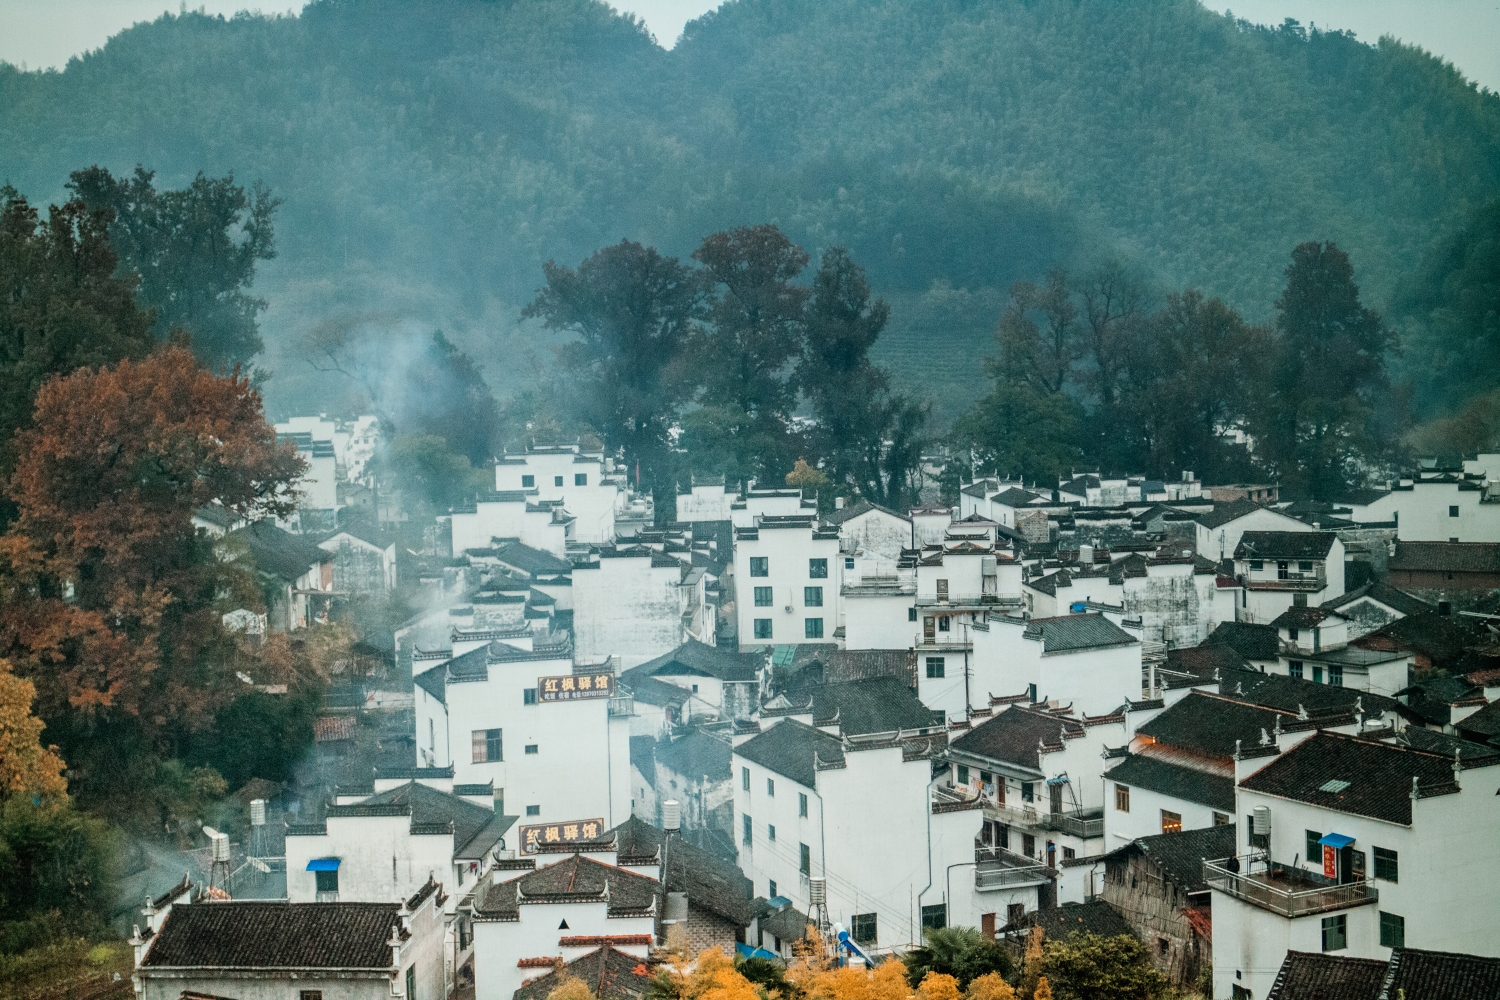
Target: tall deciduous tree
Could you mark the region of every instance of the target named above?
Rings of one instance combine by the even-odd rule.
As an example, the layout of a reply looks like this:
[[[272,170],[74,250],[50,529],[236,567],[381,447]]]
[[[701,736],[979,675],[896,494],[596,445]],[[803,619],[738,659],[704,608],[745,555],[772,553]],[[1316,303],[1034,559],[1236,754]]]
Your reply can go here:
[[[40,743],[45,724],[31,713],[36,689],[31,682],[14,675],[9,661],[0,658],[0,801],[10,795],[20,795],[43,799],[60,800],[66,797],[66,782],[62,775],[64,763],[56,753],[56,747],[48,747]]]
[[[15,461],[15,430],[31,426],[35,394],[46,379],[81,367],[111,364],[123,358],[140,358],[152,348],[151,315],[137,308],[134,277],[116,276],[119,260],[108,239],[108,213],[89,209],[80,198],[51,208],[46,221],[11,187],[0,188],[0,480],[7,479]]]
[[[1003,360],[1010,371],[1010,377],[1041,393],[1059,394],[1074,381],[1076,366],[1084,351],[1078,327],[1078,307],[1073,298],[1066,272],[1056,267],[1048,273],[1045,283],[1039,286],[1031,282],[1019,282],[1011,287],[1009,303],[1000,321],[997,334]]]
[[[244,364],[263,348],[256,321],[267,303],[248,294],[258,263],[275,257],[273,217],[279,202],[258,182],[249,191],[234,182],[233,174],[211,179],[200,172],[186,189],[157,191],[153,172],[138,166],[129,178],[117,178],[98,165],[72,173],[69,186],[90,209],[112,212],[109,235],[125,269],[139,274],[141,302],[156,311],[155,328],[158,337],[180,328],[191,335],[194,352],[212,369]]]
[[[927,407],[890,389],[889,375],[870,360],[869,353],[889,318],[889,308],[883,300],[873,300],[864,272],[841,246],[825,252],[813,283],[813,293],[806,309],[806,346],[795,377],[817,418],[816,440],[838,483],[854,488],[872,501],[899,508],[915,497],[927,416]]]
[[[132,739],[147,749],[168,746],[181,732],[209,725],[216,708],[233,698],[235,645],[221,627],[224,599],[251,600],[242,572],[216,557],[210,540],[194,531],[193,513],[213,501],[245,518],[289,514],[294,508],[293,483],[304,466],[290,445],[279,445],[262,414],[260,397],[244,377],[211,375],[184,348],[168,347],[140,362],[124,361],[112,368],[84,369],[45,384],[37,396],[34,426],[19,435],[20,459],[8,487],[20,515],[0,544],[0,652],[37,685],[41,715],[56,732],[75,771],[116,768]],[[93,738],[101,728],[118,727],[121,745]]]
[[[558,361],[569,378],[580,415],[598,430],[609,450],[623,449],[628,464],[639,464],[642,483],[657,492],[659,511],[670,501],[669,429],[689,393],[692,382],[682,354],[693,324],[703,313],[703,283],[692,269],[649,248],[627,240],[598,251],[574,269],[548,262],[544,267],[546,283],[522,316],[540,319],[547,328],[576,334],[578,339],[557,349]]]
[[[1389,415],[1381,409],[1393,405],[1386,362],[1397,341],[1378,314],[1362,305],[1349,256],[1334,244],[1310,242],[1298,245],[1286,270],[1287,284],[1276,304],[1276,354],[1272,390],[1260,400],[1258,446],[1260,460],[1287,485],[1305,490],[1317,499],[1333,499],[1360,475],[1361,465],[1379,457],[1393,437],[1379,434],[1376,420]]]

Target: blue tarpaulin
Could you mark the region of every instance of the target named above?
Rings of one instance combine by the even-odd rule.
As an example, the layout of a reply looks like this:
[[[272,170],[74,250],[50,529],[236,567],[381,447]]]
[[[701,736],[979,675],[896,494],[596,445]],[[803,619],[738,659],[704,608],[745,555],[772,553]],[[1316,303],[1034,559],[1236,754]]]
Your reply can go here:
[[[311,872],[332,871],[339,871],[340,859],[336,858],[322,858],[320,859],[313,859],[308,862],[306,870]]]
[[[1336,833],[1330,833],[1323,836],[1319,841],[1320,845],[1330,846],[1336,849],[1340,849],[1353,843],[1355,838]]]
[[[753,947],[749,946],[743,943],[736,943],[736,952],[740,957],[751,958],[775,959],[778,957],[773,953],[763,948]]]

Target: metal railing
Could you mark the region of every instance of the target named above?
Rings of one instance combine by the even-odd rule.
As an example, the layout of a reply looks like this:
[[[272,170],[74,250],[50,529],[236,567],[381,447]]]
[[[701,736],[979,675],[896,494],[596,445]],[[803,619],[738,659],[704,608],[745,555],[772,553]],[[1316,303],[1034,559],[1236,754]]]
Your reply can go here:
[[[945,650],[972,650],[972,642],[967,639],[962,631],[955,629],[947,632],[938,631],[929,636],[924,633],[918,634],[914,640],[914,647],[930,651]]]
[[[1030,804],[1024,804],[1020,807],[999,805],[992,796],[984,796],[984,808],[991,817],[1012,825],[1059,832],[1082,838],[1102,837],[1104,833],[1103,809],[1099,807],[1077,810],[1070,812],[1053,813]]]
[[[1367,882],[1321,883],[1315,875],[1299,868],[1291,868],[1272,862],[1263,854],[1249,854],[1239,858],[1241,871],[1235,872],[1227,868],[1228,858],[1202,862],[1203,879],[1209,886],[1266,910],[1290,918],[1378,902],[1378,891]]]
[[[1024,856],[1012,854],[1001,848],[976,848],[975,890],[982,891],[1046,882],[1054,874],[1044,865]]]

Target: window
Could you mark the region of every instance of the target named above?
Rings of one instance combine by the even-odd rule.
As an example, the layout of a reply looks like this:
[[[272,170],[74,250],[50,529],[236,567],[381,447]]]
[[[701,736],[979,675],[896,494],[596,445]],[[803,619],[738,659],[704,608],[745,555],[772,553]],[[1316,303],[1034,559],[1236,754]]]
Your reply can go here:
[[[1217,827],[1229,825],[1230,821],[1230,817],[1226,814],[1215,811],[1212,815],[1212,826]]]
[[[523,705],[534,705],[538,703],[538,692],[536,688],[526,688],[523,692]]]
[[[332,870],[315,872],[315,888],[317,893],[338,893],[338,870]]]
[[[1034,802],[1034,783],[1030,782],[1021,782],[1022,800],[1026,802]]]
[[[1293,594],[1292,605],[1294,607],[1307,607],[1307,594],[1298,592]]]
[[[969,784],[970,774],[970,770],[968,766],[960,763],[957,767],[957,780],[958,784],[965,785]]]
[[[429,718],[429,751],[435,751],[435,725],[433,719]]]
[[[773,588],[768,586],[754,588],[754,606],[759,607],[770,607],[773,603]]]
[[[1183,827],[1181,814],[1165,810],[1161,810],[1161,833],[1168,833],[1181,832]]]
[[[1299,639],[1300,633],[1298,628],[1288,628],[1288,634],[1289,640],[1294,642]]]
[[[1448,509],[1448,513],[1450,517],[1460,517],[1460,507],[1455,505],[1450,505]]]
[[[822,638],[824,634],[823,629],[823,618],[807,618],[804,623],[805,631],[805,638],[814,639]]]
[[[1030,834],[1023,834],[1022,839],[1023,853],[1028,857],[1035,857],[1035,837]]]
[[[1063,847],[1062,850],[1064,860],[1072,860],[1076,858],[1076,850],[1070,847]]]
[[[1130,810],[1130,789],[1128,786],[1116,783],[1115,786],[1115,807],[1117,811],[1128,813]]]
[[[1380,946],[1390,948],[1404,948],[1404,917],[1381,911],[1379,915],[1379,924]]]
[[[799,872],[804,876],[810,876],[810,849],[808,844],[799,844]]]
[[[1251,571],[1262,571],[1264,567],[1263,560],[1253,559],[1249,563]]]
[[[938,579],[936,582],[936,597],[939,602],[947,602],[949,595],[949,581],[946,579]]]
[[[1289,676],[1298,679],[1302,679],[1304,675],[1304,665],[1302,661],[1294,661],[1289,661],[1288,668]]]
[[[1312,679],[1315,683],[1323,683],[1323,665],[1315,664],[1312,669],[1313,676]]]
[[[523,475],[521,478],[521,483],[523,488],[533,488],[535,485],[535,475]]]
[[[537,744],[529,744],[524,746],[524,754],[529,755],[537,755],[539,752]]]
[[[810,586],[804,588],[804,605],[808,607],[819,607],[823,606],[823,588],[819,586]]]
[[[1289,579],[1289,562],[1285,560],[1277,561],[1277,578],[1282,580]]]
[[[774,797],[775,791],[774,780],[770,778],[766,778],[767,794],[770,797]]]
[[[918,620],[917,610],[915,606],[913,606],[908,609],[908,621],[914,622]]]
[[[563,487],[563,476],[559,475],[554,477],[554,487]]]
[[[587,486],[587,474],[582,473],[574,474],[574,486]]]
[[[752,817],[745,814],[742,818],[742,838],[744,846],[751,846],[753,837],[752,833],[753,829],[753,824]]]
[[[945,678],[945,657],[926,657],[926,676],[929,678]]]
[[[1398,855],[1397,851],[1377,847],[1373,847],[1374,877],[1385,881],[1398,882]]]
[[[750,557],[750,577],[768,577],[768,557]]]
[[[471,740],[472,763],[498,762],[503,760],[502,729],[472,730]]]
[[[1342,686],[1343,676],[1343,669],[1342,665],[1334,664],[1329,664],[1327,677],[1329,686]]]
[[[1320,842],[1323,835],[1320,831],[1305,830],[1305,861],[1315,865],[1321,865],[1322,849]]]
[[[947,909],[945,903],[930,905],[923,905],[922,910],[922,926],[923,930],[934,929],[942,929],[946,927]]]
[[[753,627],[755,639],[772,639],[772,619],[754,619]]]
[[[951,621],[950,616],[938,616],[938,630],[942,632],[947,632],[951,631]]]
[[[405,976],[406,1000],[416,1000],[416,972],[414,964],[406,969]]]
[[[776,829],[774,824],[768,824],[767,831],[768,829],[768,839],[771,843],[776,841]]]
[[[853,557],[844,559],[844,568],[847,570],[853,570],[855,567],[855,561]]]
[[[818,579],[825,579],[828,575],[828,560],[825,558],[814,558],[809,560],[809,578]]]
[[[748,792],[750,789],[750,773],[748,767],[742,767],[742,788]]]
[[[808,816],[808,799],[806,793],[799,793],[799,816],[804,818]]]
[[[768,898],[775,898],[778,894],[776,880],[768,880]]]
[[[321,990],[303,990],[299,992],[299,1000],[322,1000],[322,994]]]
[[[1347,948],[1347,915],[1339,914],[1334,916],[1323,918],[1321,922],[1322,948],[1324,952],[1343,950]]]
[[[1314,569],[1314,565],[1312,561],[1299,561],[1298,566],[1299,572],[1310,572]]]
[[[854,914],[851,918],[851,935],[857,943],[874,943],[877,938],[877,916],[874,912],[865,914]]]
[[[1012,903],[1007,905],[1007,925],[1018,926],[1025,917],[1025,908],[1024,903]]]
[[[530,817],[540,816],[540,805],[528,805],[526,808],[526,815]]]

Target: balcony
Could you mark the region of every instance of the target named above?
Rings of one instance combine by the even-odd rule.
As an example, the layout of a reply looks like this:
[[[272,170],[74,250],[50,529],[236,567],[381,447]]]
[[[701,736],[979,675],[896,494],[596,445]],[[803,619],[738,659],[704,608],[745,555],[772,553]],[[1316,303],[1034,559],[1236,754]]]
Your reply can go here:
[[[1023,856],[1014,854],[1000,848],[976,848],[975,891],[990,891],[1044,884],[1055,874],[1044,865]]]
[[[1033,804],[1023,804],[1019,807],[999,805],[990,797],[985,798],[985,807],[987,816],[1013,826],[1062,833],[1085,839],[1104,836],[1103,809],[1099,807],[1056,813],[1037,809]]]
[[[920,634],[916,635],[913,645],[920,652],[935,652],[972,650],[972,642],[965,638],[966,630],[959,628],[955,628],[948,632],[936,631],[932,635]]]
[[[1333,883],[1300,868],[1290,868],[1270,861],[1266,855],[1258,853],[1239,856],[1241,871],[1235,874],[1227,868],[1228,858],[1203,862],[1203,879],[1209,886],[1253,905],[1288,918],[1293,918],[1378,902],[1378,891],[1366,881]]]

